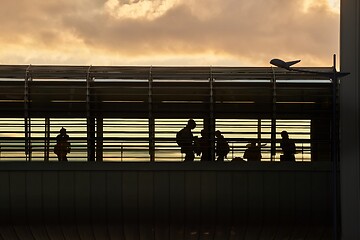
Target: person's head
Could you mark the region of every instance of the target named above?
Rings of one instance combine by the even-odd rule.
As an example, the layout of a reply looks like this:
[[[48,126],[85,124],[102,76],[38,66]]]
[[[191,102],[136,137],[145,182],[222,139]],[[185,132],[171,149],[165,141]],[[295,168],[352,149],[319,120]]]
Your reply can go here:
[[[250,142],[250,146],[255,147],[256,146],[256,142],[257,141],[253,140]]]
[[[289,137],[288,132],[286,131],[282,131],[281,133],[281,137],[285,139],[288,139]]]
[[[202,137],[206,137],[207,135],[207,131],[204,129],[201,130],[201,135]]]
[[[66,130],[63,126],[60,130],[60,133],[64,135],[65,133],[66,135]]]
[[[196,124],[194,120],[193,119],[189,119],[187,125],[190,129],[194,129],[196,126]]]
[[[215,136],[218,138],[222,137],[221,132],[222,131],[218,130],[216,131],[215,132]]]

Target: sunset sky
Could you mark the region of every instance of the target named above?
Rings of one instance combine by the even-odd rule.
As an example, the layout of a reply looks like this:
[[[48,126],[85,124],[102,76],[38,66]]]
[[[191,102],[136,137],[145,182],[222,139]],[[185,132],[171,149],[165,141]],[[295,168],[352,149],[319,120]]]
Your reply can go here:
[[[180,66],[185,65],[242,66],[269,66],[269,60],[276,57],[287,60],[302,59],[302,66],[332,66],[332,53],[338,53],[339,45],[339,0],[132,0],[2,0],[0,11],[0,64],[60,64],[83,65],[145,65]]]

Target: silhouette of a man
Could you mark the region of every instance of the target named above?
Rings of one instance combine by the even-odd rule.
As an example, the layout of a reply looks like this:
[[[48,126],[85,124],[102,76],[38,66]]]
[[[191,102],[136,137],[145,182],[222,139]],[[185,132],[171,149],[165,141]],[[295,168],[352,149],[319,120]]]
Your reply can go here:
[[[215,152],[218,157],[217,160],[219,162],[223,162],[225,157],[226,157],[230,150],[229,144],[228,143],[224,137],[218,129],[215,133],[215,137],[217,138],[216,143],[216,150]]]
[[[183,161],[194,161],[195,156],[194,153],[194,141],[195,139],[191,131],[193,129],[196,127],[196,123],[193,119],[189,119],[187,125],[177,133],[177,142],[178,144],[181,148],[181,153],[185,153],[185,160]]]
[[[248,148],[245,150],[243,158],[246,159],[248,160],[246,161],[261,161],[262,156],[261,153],[259,146],[256,145],[256,141],[252,141],[250,142],[252,143],[248,144]]]
[[[281,134],[282,139],[280,145],[282,149],[283,153],[284,154],[280,156],[280,160],[283,161],[295,161],[295,157],[294,155],[296,151],[296,149],[294,141],[290,139],[287,131],[282,131]]]
[[[56,144],[54,150],[54,152],[57,156],[59,161],[67,161],[67,154],[70,153],[70,145],[69,141],[68,143],[69,137],[66,132],[66,130],[65,128],[61,128],[60,133],[56,138]]]

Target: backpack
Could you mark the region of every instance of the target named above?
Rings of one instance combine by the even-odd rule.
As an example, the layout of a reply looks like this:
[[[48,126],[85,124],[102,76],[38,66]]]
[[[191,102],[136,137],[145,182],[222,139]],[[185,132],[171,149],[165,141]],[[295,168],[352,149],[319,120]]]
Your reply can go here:
[[[185,145],[185,141],[184,141],[186,137],[185,134],[185,128],[181,129],[178,133],[177,131],[176,138],[176,143],[179,145],[177,146],[183,147]]]
[[[289,151],[291,154],[295,154],[296,152],[296,147],[294,141],[290,141],[289,144]]]
[[[57,155],[67,155],[65,154],[70,153],[70,143],[63,141],[61,141],[57,143],[56,144],[54,148],[54,153]]]
[[[230,147],[228,143],[225,139],[220,139],[222,140],[218,141],[217,147],[216,151],[218,155],[221,155],[226,157],[229,152],[230,152]]]

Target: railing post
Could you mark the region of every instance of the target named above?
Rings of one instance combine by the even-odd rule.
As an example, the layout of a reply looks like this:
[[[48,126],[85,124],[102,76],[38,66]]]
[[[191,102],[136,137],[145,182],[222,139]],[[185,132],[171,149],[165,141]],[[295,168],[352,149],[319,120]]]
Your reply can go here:
[[[121,141],[120,146],[120,150],[121,152],[120,153],[120,158],[122,163],[123,159],[123,144]]]
[[[273,67],[272,69],[273,73],[272,84],[273,82],[272,95],[272,109],[271,128],[271,156],[270,160],[273,161],[275,161],[276,151],[276,103],[277,99],[276,86],[276,78],[275,73]]]
[[[232,159],[234,159],[234,143],[233,142],[231,143],[232,149]]]
[[[103,118],[101,117],[97,117],[96,120],[96,161],[101,162],[103,161]]]
[[[261,146],[262,148],[261,144],[262,138],[261,140],[262,136],[261,130],[262,128],[262,123],[260,118],[258,119],[257,130],[257,144],[261,152]]]
[[[152,75],[152,68],[151,66],[149,71],[148,88],[148,114],[149,134],[149,150],[150,162],[154,162],[155,160],[155,121],[153,115],[153,111],[152,86],[153,82]]]
[[[211,161],[215,161],[215,127],[216,129],[215,117],[214,110],[215,112],[214,101],[214,93],[213,84],[214,80],[212,71],[212,67],[210,67],[210,74],[209,81],[210,93],[209,91],[210,96],[209,100],[210,106],[210,113],[209,124],[210,132],[209,130],[210,145],[211,143],[210,150],[210,159]]]
[[[50,118],[46,117],[45,120],[45,133],[44,150],[44,161],[49,161],[50,144]]]
[[[90,73],[91,65],[88,69],[86,79],[87,86],[86,89],[86,100],[87,120],[87,160],[90,161],[95,161],[95,118],[93,115],[93,100],[94,100],[92,95],[93,79]]]
[[[336,66],[336,56],[334,53],[333,58],[333,65],[332,88],[332,129],[331,133],[332,162],[333,166],[332,168],[333,174],[332,172],[333,178],[333,239],[338,239],[339,231],[338,225],[339,219],[339,196],[338,171],[339,149],[339,135],[338,130],[339,124],[337,99],[338,93],[338,80]]]
[[[30,72],[31,65],[30,64],[26,70],[24,85],[24,118],[25,138],[25,153],[26,161],[31,161],[32,156],[31,141],[31,119],[29,115],[30,103],[30,90],[29,81],[31,81],[32,80]]]

